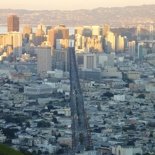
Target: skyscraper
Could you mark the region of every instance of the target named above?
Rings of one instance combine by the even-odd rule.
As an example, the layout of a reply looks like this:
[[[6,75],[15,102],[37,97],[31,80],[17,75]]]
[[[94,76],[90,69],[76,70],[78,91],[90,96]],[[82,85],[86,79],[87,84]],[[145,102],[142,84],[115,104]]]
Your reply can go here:
[[[32,32],[32,27],[29,25],[25,25],[23,28],[23,37],[25,37],[29,36]]]
[[[40,74],[47,71],[51,70],[51,62],[52,64],[51,59],[51,48],[49,47],[38,47],[37,56],[38,56],[37,61],[37,73]]]
[[[112,53],[110,52],[115,52],[115,37],[114,33],[111,32],[111,31],[109,32],[108,33],[105,39],[106,39],[106,43],[107,49],[106,48],[107,51],[106,52],[110,53],[108,52]]]
[[[13,45],[12,43],[13,47],[13,52],[15,56],[20,57],[22,56],[22,33],[20,32],[12,32],[8,34],[11,35],[13,38]]]
[[[115,44],[116,48],[116,52],[123,52],[124,50],[124,38],[120,35],[116,37],[116,41]]]
[[[50,43],[51,47],[55,47],[56,41],[55,43],[56,38],[55,40],[56,36],[54,28],[50,28],[52,29],[48,30],[48,40]]]
[[[110,31],[110,25],[106,24],[104,24],[103,27],[102,33],[105,37]]]
[[[9,18],[7,20],[8,28],[8,32],[15,31],[19,31],[19,17],[15,15],[11,15],[7,17]]]
[[[85,53],[84,56],[84,69],[95,69],[96,67],[96,54],[94,53]]]
[[[97,26],[92,26],[92,35],[95,36],[99,36],[100,34],[100,27],[96,25]]]

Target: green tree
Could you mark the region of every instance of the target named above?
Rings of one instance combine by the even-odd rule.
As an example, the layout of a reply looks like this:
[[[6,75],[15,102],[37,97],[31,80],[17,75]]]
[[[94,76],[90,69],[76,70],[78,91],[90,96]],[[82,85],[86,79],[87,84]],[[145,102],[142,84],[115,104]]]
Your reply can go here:
[[[136,97],[138,98],[145,99],[145,95],[143,94],[141,94]]]
[[[50,127],[51,126],[49,122],[41,121],[39,121],[37,125],[37,127]]]
[[[80,133],[79,136],[79,141],[82,145],[84,141],[84,137],[82,133]]]
[[[3,144],[0,144],[0,155],[24,155],[24,154],[11,148],[10,148],[7,146]]]

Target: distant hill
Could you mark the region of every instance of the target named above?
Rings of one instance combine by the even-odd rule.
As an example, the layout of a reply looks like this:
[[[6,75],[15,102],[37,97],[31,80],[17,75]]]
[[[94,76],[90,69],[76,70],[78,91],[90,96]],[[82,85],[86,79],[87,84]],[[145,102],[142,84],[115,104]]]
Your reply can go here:
[[[154,23],[155,21],[155,5],[144,5],[142,6],[134,6],[120,7],[106,8],[102,8],[102,7],[90,10],[80,9],[82,10],[71,10],[73,11],[66,10],[62,11],[60,10],[39,10],[41,11],[35,10],[20,10],[4,9],[0,9],[0,25],[6,25],[7,23],[7,16],[10,14],[17,14],[20,18],[20,23],[21,25],[25,24],[29,24],[34,26],[39,24],[42,23],[46,25],[50,25],[54,26],[60,24],[66,24],[64,25],[69,26],[96,25],[103,25],[104,23],[108,23],[112,26],[115,27],[126,26],[135,26],[139,24],[149,25],[150,23]]]
[[[8,146],[1,144],[0,145],[0,155],[23,155],[23,154],[13,149],[8,147]]]

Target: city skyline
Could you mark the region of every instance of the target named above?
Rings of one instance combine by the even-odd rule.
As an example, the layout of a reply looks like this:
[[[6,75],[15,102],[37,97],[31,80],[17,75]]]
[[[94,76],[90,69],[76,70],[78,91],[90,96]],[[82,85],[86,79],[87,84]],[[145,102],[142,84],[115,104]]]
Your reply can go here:
[[[36,2],[38,3],[32,3],[32,1],[31,0],[27,0],[26,3],[21,2],[23,1],[17,0],[12,1],[8,0],[5,0],[0,7],[0,9],[18,9],[35,10],[70,10],[87,9],[91,9],[99,7],[116,7],[133,6],[138,6],[142,5],[155,4],[155,1],[153,0],[136,0],[138,1],[130,0],[131,1],[125,0],[108,0],[110,1],[105,0],[101,0],[93,1],[95,0],[90,0],[89,3],[84,2],[81,0],[76,1],[66,0],[65,1],[57,0],[56,2],[52,0],[50,2],[46,3],[42,0]]]

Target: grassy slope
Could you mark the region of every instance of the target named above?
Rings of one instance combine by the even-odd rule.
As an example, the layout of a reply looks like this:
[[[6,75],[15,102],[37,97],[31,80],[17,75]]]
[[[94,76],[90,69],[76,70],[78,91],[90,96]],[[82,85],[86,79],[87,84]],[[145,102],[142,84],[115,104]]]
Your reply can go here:
[[[8,147],[8,146],[1,144],[0,145],[0,155],[23,155],[23,154],[13,149]]]

